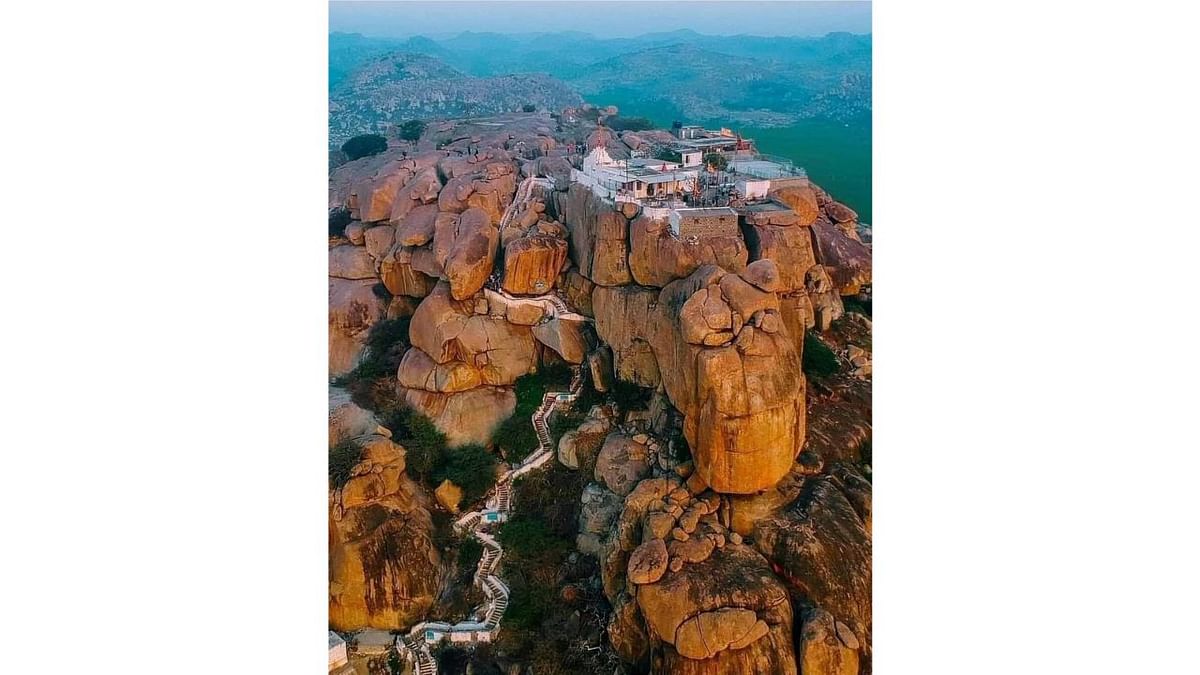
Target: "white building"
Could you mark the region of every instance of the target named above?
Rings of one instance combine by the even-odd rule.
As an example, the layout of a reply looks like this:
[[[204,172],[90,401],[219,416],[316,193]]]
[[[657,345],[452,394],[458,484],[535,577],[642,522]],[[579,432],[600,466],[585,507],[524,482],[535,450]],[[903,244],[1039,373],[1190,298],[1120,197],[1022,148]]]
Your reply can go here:
[[[601,145],[590,151],[583,161],[582,171],[572,170],[571,181],[589,185],[598,195],[608,199],[616,199],[621,195],[625,200],[664,199],[692,191],[699,172],[700,158],[691,153],[687,159],[695,164],[684,164],[655,159],[614,160]]]
[[[348,660],[347,645],[344,639],[334,631],[329,631],[329,672],[348,664]]]

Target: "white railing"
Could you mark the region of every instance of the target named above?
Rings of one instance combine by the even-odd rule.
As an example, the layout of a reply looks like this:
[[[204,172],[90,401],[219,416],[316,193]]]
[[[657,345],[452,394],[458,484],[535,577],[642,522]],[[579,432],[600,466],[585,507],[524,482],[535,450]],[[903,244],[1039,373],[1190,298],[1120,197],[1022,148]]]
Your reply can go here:
[[[489,524],[484,515],[495,512],[502,521],[511,509],[511,487],[514,479],[544,465],[554,457],[554,449],[548,426],[548,417],[557,408],[570,405],[577,399],[583,384],[581,368],[576,367],[566,392],[547,392],[531,417],[539,442],[537,450],[524,460],[504,473],[495,486],[485,497],[485,505],[494,503],[494,509],[469,512],[459,518],[454,525],[461,530],[468,529],[484,548],[473,581],[482,591],[486,600],[482,620],[469,620],[451,624],[443,622],[422,622],[413,627],[408,634],[398,637],[395,644],[398,653],[411,662],[417,675],[437,675],[438,668],[429,646],[448,637],[454,643],[491,642],[496,635],[510,599],[510,589],[495,573],[503,556],[503,548],[495,537],[484,530]]]

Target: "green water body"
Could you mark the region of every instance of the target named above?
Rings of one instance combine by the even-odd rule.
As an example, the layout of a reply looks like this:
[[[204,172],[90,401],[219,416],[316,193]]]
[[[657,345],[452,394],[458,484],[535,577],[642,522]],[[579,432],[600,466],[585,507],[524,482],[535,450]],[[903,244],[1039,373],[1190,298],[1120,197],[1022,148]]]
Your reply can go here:
[[[757,128],[732,126],[746,138],[751,138],[760,152],[786,157],[805,169],[813,182],[856,211],[861,222],[872,223],[872,131],[870,115],[865,115],[860,119],[844,122],[821,119],[802,120],[788,127]],[[677,107],[665,100],[645,100],[634,92],[613,89],[585,98],[596,105],[617,105],[623,115],[648,117],[660,128],[669,128],[673,120],[702,124],[712,128],[732,125],[715,120],[690,120],[681,115]]]

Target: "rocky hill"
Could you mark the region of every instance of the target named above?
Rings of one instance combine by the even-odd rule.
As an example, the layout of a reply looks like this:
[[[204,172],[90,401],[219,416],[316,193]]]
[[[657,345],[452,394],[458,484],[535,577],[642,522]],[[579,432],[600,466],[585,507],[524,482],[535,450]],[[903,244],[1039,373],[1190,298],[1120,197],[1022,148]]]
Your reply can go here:
[[[601,38],[577,32],[512,35],[469,32],[437,40],[421,36],[400,40],[335,33],[330,35],[331,83],[388,50],[431,56],[471,76],[486,78],[509,73],[543,72],[571,86],[593,102],[614,103],[637,114],[663,118],[675,117],[693,122],[783,127],[805,117],[844,121],[860,118],[871,110],[872,36],[834,33],[819,37],[764,37],[745,35],[705,35],[687,30],[646,34],[631,38]]]
[[[643,140],[639,134],[609,134],[587,122],[554,128],[539,114],[509,114],[488,119],[433,124],[418,141],[336,167],[329,178],[330,369],[340,386],[331,398],[331,445],[360,447],[343,487],[331,482],[331,615],[337,629],[407,629],[454,588],[452,546],[436,524],[458,505],[435,504],[431,482],[417,479],[439,461],[450,464],[486,451],[512,462],[527,441],[509,432],[542,394],[528,385],[565,366],[580,368],[585,383],[576,408],[551,419],[558,461],[514,485],[513,514],[497,535],[507,548],[500,572],[511,584],[511,602],[496,642],[466,655],[447,649],[440,658],[506,672],[803,673],[807,675],[868,675],[871,671],[871,322],[864,309],[871,278],[870,246],[858,234],[857,215],[816,185],[792,185],[771,194],[774,207],[742,214],[739,230],[695,243],[682,242],[633,204],[614,205],[568,179],[580,142],[605,143],[627,152]],[[427,420],[445,440],[444,455],[429,453],[431,432],[413,432],[413,418]],[[562,303],[574,319],[548,309]]]
[[[417,118],[481,116],[520,110],[524,105],[531,104],[542,110],[556,110],[581,103],[580,95],[565,84],[548,75],[533,73],[487,77],[474,77],[463,73],[430,56],[410,53],[390,53],[369,60],[344,77],[330,93],[330,142],[336,145],[357,134],[385,131],[390,125]]]

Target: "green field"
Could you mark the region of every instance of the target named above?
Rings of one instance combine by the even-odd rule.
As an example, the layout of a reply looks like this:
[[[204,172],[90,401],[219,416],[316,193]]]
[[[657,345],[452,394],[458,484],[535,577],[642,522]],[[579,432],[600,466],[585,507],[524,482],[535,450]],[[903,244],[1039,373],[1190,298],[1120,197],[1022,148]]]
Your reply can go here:
[[[789,158],[808,172],[810,178],[834,197],[857,211],[861,222],[872,223],[872,191],[871,186],[872,134],[870,117],[848,123],[819,119],[803,120],[792,126],[769,128],[734,127],[745,136],[754,140],[759,151]],[[589,102],[599,105],[616,104],[623,115],[648,117],[661,128],[669,128],[673,120],[681,119],[678,109],[665,100],[653,101],[639,99],[636,92],[612,89],[586,98]],[[684,120],[685,123],[703,124],[710,127],[731,125],[715,120]]]
[[[744,136],[754,139],[756,145],[761,152],[787,157],[806,169],[812,181],[826,190],[835,198],[857,211],[861,222],[872,223],[871,152],[872,143],[870,120],[847,124],[825,120],[806,120],[792,127],[755,129],[751,128],[740,129]]]

